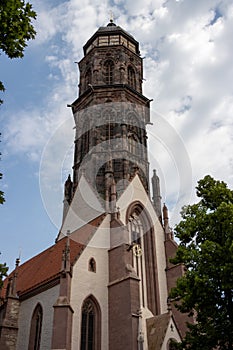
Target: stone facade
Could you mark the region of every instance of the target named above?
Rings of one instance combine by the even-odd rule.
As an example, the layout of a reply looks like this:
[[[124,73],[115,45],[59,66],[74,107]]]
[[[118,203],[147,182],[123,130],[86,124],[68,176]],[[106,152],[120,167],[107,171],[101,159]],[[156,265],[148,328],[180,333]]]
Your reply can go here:
[[[5,350],[15,350],[16,348],[17,339],[18,335],[18,325],[19,311],[20,303],[19,305],[19,300],[17,297],[9,296],[7,299],[6,303],[1,306],[0,311],[0,335],[1,333],[0,342],[0,349]]]

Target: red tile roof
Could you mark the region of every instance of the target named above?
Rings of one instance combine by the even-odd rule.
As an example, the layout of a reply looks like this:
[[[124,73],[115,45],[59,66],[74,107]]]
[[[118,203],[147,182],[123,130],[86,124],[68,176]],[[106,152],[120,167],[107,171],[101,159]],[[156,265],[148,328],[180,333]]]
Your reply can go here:
[[[16,289],[19,296],[20,296],[38,287],[43,285],[48,282],[54,280],[59,277],[62,265],[62,254],[67,240],[67,236],[58,241],[53,245],[39,254],[35,256],[18,267],[18,272],[16,284]],[[72,234],[68,237],[70,237],[70,259],[71,265],[73,265],[85,247],[85,245],[78,242]],[[102,215],[97,218],[93,220],[89,223],[85,225],[75,232],[76,235],[79,232],[86,235],[87,239],[93,235],[99,225],[102,221],[105,215]],[[6,294],[6,290],[9,278],[13,276],[14,271],[4,280],[4,285],[1,292],[1,297],[5,298]]]

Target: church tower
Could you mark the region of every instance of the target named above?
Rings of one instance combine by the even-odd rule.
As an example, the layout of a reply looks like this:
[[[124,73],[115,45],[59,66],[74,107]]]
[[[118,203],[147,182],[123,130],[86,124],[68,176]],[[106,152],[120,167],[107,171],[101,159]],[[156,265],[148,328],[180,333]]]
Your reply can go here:
[[[161,210],[161,199],[159,179],[154,169],[152,180],[152,199],[150,193],[146,124],[150,123],[150,100],[142,93],[143,69],[143,61],[140,55],[139,44],[131,35],[111,21],[107,26],[99,28],[84,46],[84,56],[78,64],[79,70],[79,91],[77,99],[68,106],[72,108],[75,124],[74,158],[72,173],[65,182],[63,220],[55,244],[23,264],[14,271],[5,282],[1,296],[3,301],[0,305],[0,342],[4,350],[19,350],[24,349],[51,350],[165,350],[170,349],[171,339],[179,342],[185,330],[183,319],[168,302],[168,292],[183,271],[181,266],[173,267],[169,261],[169,257],[174,255],[177,248],[169,224],[168,211],[165,205]],[[15,275],[14,298],[17,302],[17,315],[6,287]],[[14,343],[9,347],[9,339],[5,336],[10,326],[13,330]]]
[[[83,169],[93,186],[97,191],[102,199],[107,202],[111,201],[111,184],[115,182],[117,195],[120,196],[137,171],[147,193],[149,192],[148,175],[149,175],[147,149],[147,139],[145,127],[149,120],[149,100],[142,93],[143,68],[139,50],[139,44],[134,38],[120,27],[111,22],[105,27],[100,27],[84,46],[84,57],[79,63],[80,76],[79,91],[79,97],[72,105],[76,127],[76,133],[73,172],[73,194]]]
[[[108,325],[107,329],[109,350],[126,349],[148,349],[146,320],[167,313],[167,299],[168,295],[166,269],[165,234],[162,219],[159,179],[155,171],[152,179],[153,201],[150,199],[148,154],[146,125],[150,122],[150,100],[142,94],[143,68],[143,61],[140,55],[139,44],[133,37],[119,26],[111,21],[106,27],[100,27],[84,46],[84,56],[78,64],[80,73],[79,88],[79,96],[70,106],[73,112],[76,130],[73,171],[73,179],[69,176],[65,186],[64,211],[63,225],[58,240],[69,232],[68,236],[88,246],[89,238],[77,234],[76,229],[68,226],[75,221],[88,222],[99,214],[105,215],[105,223],[108,228],[105,233],[107,256],[106,266],[108,267],[107,288],[107,311]],[[87,193],[91,189],[91,194],[87,199]],[[93,212],[93,216],[89,217],[88,213]],[[89,190],[81,190],[86,186]]]

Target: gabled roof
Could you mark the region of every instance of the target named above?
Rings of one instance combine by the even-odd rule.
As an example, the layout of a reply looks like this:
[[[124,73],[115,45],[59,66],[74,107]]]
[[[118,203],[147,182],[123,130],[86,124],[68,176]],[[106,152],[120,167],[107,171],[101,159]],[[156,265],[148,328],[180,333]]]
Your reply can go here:
[[[67,236],[57,241],[54,245],[53,245],[39,254],[35,256],[18,267],[17,271],[16,290],[19,297],[33,290],[59,278],[62,265],[62,257],[67,239]],[[81,237],[86,236],[86,242],[88,242],[88,238],[92,237],[98,226],[105,216],[106,215],[102,215],[88,223],[75,232],[74,238],[72,234],[69,236],[70,240],[70,262],[72,266],[75,263],[83,250],[85,249],[85,245],[80,243],[77,238],[80,236],[78,234],[80,230]],[[1,297],[5,299],[7,286],[9,278],[13,277],[15,270],[5,279],[1,293]]]
[[[154,349],[158,350],[162,347],[167,330],[171,316],[168,312],[163,314],[159,315],[153,317],[149,319],[147,319],[147,325],[148,345],[148,349],[150,350]]]

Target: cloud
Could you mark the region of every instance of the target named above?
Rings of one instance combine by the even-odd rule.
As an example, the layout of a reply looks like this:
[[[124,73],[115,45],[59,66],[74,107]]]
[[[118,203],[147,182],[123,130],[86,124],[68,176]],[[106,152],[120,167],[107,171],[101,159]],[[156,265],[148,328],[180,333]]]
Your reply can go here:
[[[233,78],[232,49],[233,17],[233,6],[227,1],[207,0],[185,1],[156,1],[145,0],[142,7],[141,1],[88,1],[69,0],[57,6],[54,2],[37,4],[38,16],[36,27],[38,34],[32,48],[42,50],[44,54],[44,61],[50,71],[48,83],[52,82],[50,92],[47,88],[47,94],[35,107],[18,110],[6,123],[8,147],[14,152],[26,152],[34,161],[42,151],[47,140],[51,138],[61,123],[72,115],[65,105],[77,97],[78,75],[77,67],[74,63],[83,57],[82,47],[99,26],[107,25],[108,19],[108,11],[112,9],[116,19],[116,23],[132,34],[140,43],[141,54],[144,58],[144,94],[150,98],[154,98],[152,105],[152,119],[154,126],[150,128],[152,142],[150,146],[151,153],[159,155],[151,162],[160,168],[160,174],[167,185],[163,196],[172,205],[178,201],[176,189],[179,184],[179,179],[174,180],[174,160],[170,159],[162,146],[152,140],[157,131],[156,113],[162,115],[183,142],[191,163],[193,173],[190,186],[194,189],[196,181],[208,172],[228,182],[232,186],[232,159],[230,150],[232,146]],[[186,190],[185,185],[178,204],[183,205],[184,194]],[[64,146],[61,141],[59,149]]]

